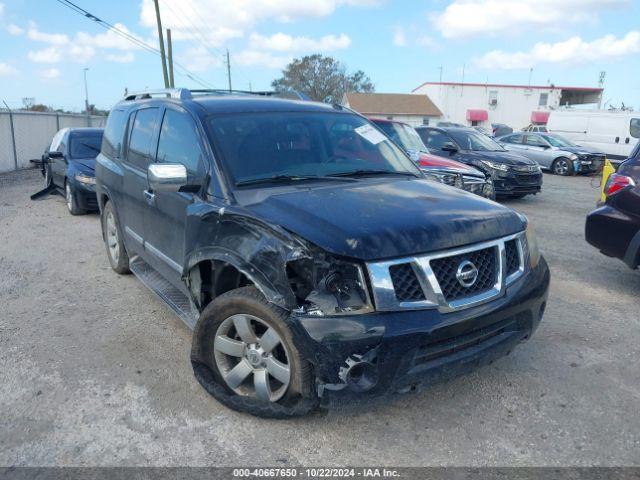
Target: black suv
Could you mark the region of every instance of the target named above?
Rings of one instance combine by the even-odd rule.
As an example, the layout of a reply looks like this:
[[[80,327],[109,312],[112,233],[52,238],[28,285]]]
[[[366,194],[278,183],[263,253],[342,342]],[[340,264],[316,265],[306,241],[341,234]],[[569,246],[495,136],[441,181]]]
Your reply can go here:
[[[431,153],[445,157],[474,166],[490,176],[493,181],[496,196],[503,197],[521,198],[530,194],[536,194],[541,191],[543,177],[540,168],[536,162],[518,154],[508,151],[494,140],[470,128],[456,128],[452,127],[442,128],[419,126],[416,130]]]
[[[133,271],[194,329],[191,359],[196,378],[209,393],[229,407],[263,416],[280,417],[302,414],[346,396],[410,390],[464,372],[509,353],[520,342],[530,337],[540,322],[546,302],[550,274],[525,218],[508,208],[466,192],[427,180],[406,154],[363,117],[339,106],[250,95],[177,90],[131,94],[111,110],[97,164],[97,189],[107,254],[114,271],[123,274]]]

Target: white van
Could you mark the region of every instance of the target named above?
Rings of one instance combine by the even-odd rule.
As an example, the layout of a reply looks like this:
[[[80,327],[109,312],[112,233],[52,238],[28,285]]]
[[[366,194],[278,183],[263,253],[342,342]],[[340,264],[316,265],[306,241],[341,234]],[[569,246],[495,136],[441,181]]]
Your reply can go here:
[[[593,110],[559,110],[551,112],[548,120],[547,127],[550,132],[559,134],[581,145],[598,149],[604,152],[610,160],[622,160],[628,157],[640,137],[640,112]]]

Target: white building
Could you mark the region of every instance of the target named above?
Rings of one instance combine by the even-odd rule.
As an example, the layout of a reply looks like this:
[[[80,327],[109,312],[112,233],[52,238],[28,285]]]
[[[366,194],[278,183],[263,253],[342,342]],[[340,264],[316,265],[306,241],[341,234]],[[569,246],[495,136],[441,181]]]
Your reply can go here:
[[[409,94],[375,93],[357,93],[352,92],[345,94],[342,104],[362,114],[369,117],[401,121],[413,126],[434,124],[442,117],[442,113],[427,96],[421,96]]]
[[[519,130],[531,123],[546,124],[550,111],[560,107],[589,104],[599,104],[603,92],[601,88],[541,86],[438,82],[427,82],[413,90],[413,94],[421,94],[429,97],[443,113],[443,120],[472,126],[479,125],[491,130],[491,123],[502,123]]]

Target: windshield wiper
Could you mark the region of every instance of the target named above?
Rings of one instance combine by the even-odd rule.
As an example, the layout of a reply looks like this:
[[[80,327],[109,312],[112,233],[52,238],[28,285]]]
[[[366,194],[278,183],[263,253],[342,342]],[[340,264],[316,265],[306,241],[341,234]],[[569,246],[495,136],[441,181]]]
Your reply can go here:
[[[331,177],[353,177],[371,175],[393,175],[410,176],[414,177],[419,178],[419,175],[406,171],[399,171],[377,170],[373,170],[361,169],[348,172],[342,172],[328,175]]]
[[[236,183],[236,186],[246,186],[270,183],[281,183],[303,181],[325,181],[329,180],[333,181],[337,180],[346,181],[353,181],[355,180],[344,178],[336,178],[333,176],[301,175],[274,175],[274,176],[241,181]]]

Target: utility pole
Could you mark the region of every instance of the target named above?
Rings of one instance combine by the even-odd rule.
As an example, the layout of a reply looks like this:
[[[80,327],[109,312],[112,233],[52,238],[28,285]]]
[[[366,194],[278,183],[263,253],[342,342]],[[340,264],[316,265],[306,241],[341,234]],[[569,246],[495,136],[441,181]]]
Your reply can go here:
[[[173,59],[172,52],[172,46],[171,29],[166,29],[167,38],[167,42],[168,64],[168,68],[169,84],[170,88],[175,88],[174,79]]]
[[[230,58],[229,51],[227,48],[226,55],[227,70],[228,80],[228,88],[231,93],[232,90],[231,73],[230,62]]]
[[[169,83],[164,45],[163,32],[161,21],[159,6],[159,0],[154,0],[156,16],[160,50],[162,62],[163,75],[164,83],[165,88],[169,88]]]
[[[86,122],[87,126],[90,126],[90,122],[89,103],[88,94],[87,75],[87,71],[90,69],[86,66],[83,70],[84,77],[85,97],[85,102]]]

